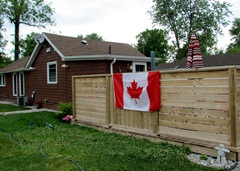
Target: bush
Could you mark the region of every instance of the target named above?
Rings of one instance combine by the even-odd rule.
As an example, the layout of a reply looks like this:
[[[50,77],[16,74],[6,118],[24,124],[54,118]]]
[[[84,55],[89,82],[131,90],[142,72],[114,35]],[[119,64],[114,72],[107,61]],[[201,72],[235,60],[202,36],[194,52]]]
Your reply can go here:
[[[56,113],[57,117],[61,120],[66,116],[68,115],[72,115],[73,114],[72,103],[62,102],[61,101],[58,105],[58,108],[60,112]]]
[[[208,160],[208,159],[207,155],[203,154],[201,154],[200,159],[203,160]]]

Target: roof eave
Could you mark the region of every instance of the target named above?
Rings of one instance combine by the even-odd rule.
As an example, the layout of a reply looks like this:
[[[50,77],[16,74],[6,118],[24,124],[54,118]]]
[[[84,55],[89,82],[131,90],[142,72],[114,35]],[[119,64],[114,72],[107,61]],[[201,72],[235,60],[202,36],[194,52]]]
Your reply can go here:
[[[110,55],[106,54],[108,55],[92,55],[76,56],[65,56],[63,59],[62,57],[63,61],[76,61],[93,60],[113,60],[115,58],[120,61],[130,61],[147,62],[151,62],[151,58],[139,56],[130,56],[114,55]]]
[[[38,43],[35,47],[33,52],[30,57],[28,63],[27,61],[26,68],[32,67],[31,66],[40,50],[43,44],[44,43]],[[59,55],[63,60],[64,55],[63,57],[63,55],[56,47],[48,37],[43,32],[42,35],[43,35],[45,40],[47,40],[47,41],[54,49]]]
[[[6,71],[0,71],[0,74],[4,74],[11,73],[20,72],[29,71],[29,69],[23,68],[18,68],[20,69]]]

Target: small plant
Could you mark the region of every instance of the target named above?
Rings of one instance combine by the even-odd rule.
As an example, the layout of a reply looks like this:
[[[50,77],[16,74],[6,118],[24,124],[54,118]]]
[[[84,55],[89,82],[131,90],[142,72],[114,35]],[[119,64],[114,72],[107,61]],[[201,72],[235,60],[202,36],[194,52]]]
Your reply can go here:
[[[203,160],[208,160],[208,159],[207,155],[203,154],[201,154],[200,159]]]
[[[62,120],[67,117],[67,118],[70,118],[66,116],[68,115],[72,117],[73,110],[72,109],[72,103],[62,102],[61,101],[58,105],[59,112],[56,113],[58,119]],[[66,119],[68,120],[70,119]]]

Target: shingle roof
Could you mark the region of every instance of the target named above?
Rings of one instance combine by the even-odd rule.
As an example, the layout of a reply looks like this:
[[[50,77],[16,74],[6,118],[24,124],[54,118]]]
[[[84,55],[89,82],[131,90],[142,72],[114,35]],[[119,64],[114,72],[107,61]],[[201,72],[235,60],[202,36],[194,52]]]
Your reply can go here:
[[[158,70],[162,69],[166,70],[169,69],[173,69],[177,68],[180,64],[180,62],[174,62],[170,63],[161,63],[155,67],[157,68],[155,69],[160,69]]]
[[[118,60],[139,61],[151,62],[151,58],[145,56],[136,49],[130,45],[125,43],[120,43],[103,41],[95,40],[86,40],[88,45],[82,43],[82,39],[78,38],[52,34],[48,33],[43,33],[42,36],[47,40],[64,60],[97,60],[108,59],[113,60],[113,58],[118,57]],[[14,62],[6,67],[0,69],[0,73],[7,73],[19,71],[23,71],[30,67],[37,56],[38,52],[39,52],[40,48],[43,44],[39,43],[35,48],[30,58],[28,57],[22,58]]]
[[[10,64],[3,68],[0,68],[0,73],[6,73],[17,72],[17,71],[19,72],[27,69],[25,67],[27,62],[29,58],[30,57],[24,57],[22,58],[21,58],[18,60]]]
[[[202,58],[203,62],[203,66],[205,67],[209,67],[226,66],[240,66],[240,53],[231,53],[227,54],[223,54],[217,55],[205,56]],[[186,68],[186,58],[183,58],[180,62],[165,64],[160,64],[155,68],[161,70],[171,69],[175,69],[177,66],[177,69],[181,69]]]
[[[70,37],[66,36],[44,33],[45,35],[64,56],[75,56],[96,55],[102,55],[109,54],[109,48],[111,45],[111,55],[132,56],[132,57],[136,56],[141,57],[145,57],[144,55],[130,45],[129,44],[121,43],[110,42],[104,41],[94,40],[84,39],[87,41],[88,45],[86,45],[82,43],[82,39],[74,37]]]

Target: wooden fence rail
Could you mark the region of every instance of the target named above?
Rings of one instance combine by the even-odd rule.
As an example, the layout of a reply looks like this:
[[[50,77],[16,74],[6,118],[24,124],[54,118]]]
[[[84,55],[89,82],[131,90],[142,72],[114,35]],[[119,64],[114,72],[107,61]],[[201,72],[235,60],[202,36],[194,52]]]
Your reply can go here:
[[[197,70],[182,70],[160,71],[161,75],[160,83],[161,93],[161,109],[156,112],[143,112],[119,109],[116,109],[114,103],[114,95],[112,79],[112,75],[100,75],[78,76],[73,76],[73,96],[74,116],[75,120],[82,123],[105,127],[112,129],[168,140],[189,145],[194,152],[206,153],[210,155],[214,155],[216,151],[212,148],[219,144],[223,144],[232,151],[228,158],[238,160],[240,148],[240,69],[233,67],[222,67],[220,68],[205,68]]]

